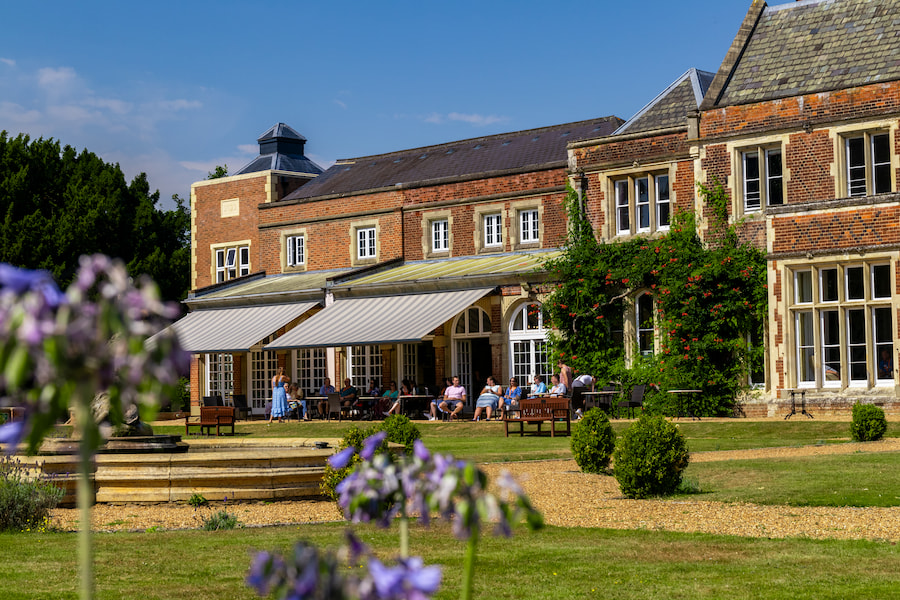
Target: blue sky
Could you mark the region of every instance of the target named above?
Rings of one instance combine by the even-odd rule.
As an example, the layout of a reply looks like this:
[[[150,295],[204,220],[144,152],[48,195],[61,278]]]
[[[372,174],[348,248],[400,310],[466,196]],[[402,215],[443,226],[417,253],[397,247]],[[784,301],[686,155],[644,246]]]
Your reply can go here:
[[[335,160],[609,115],[628,118],[690,67],[716,71],[750,5],[750,0],[622,1],[538,1],[370,2],[192,2],[52,1],[7,3],[1,10],[4,34],[0,37],[0,130],[54,139],[120,164],[129,180],[143,170],[169,209],[171,194],[189,197],[190,184],[223,163],[233,172],[257,155],[256,138],[276,122],[285,122],[307,137],[307,155],[325,168]]]

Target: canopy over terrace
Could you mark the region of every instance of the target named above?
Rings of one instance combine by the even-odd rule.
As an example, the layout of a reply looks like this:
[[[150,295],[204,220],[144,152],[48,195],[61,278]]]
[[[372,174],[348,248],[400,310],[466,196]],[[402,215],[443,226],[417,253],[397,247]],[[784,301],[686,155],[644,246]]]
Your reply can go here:
[[[419,342],[438,326],[455,316],[471,304],[493,291],[495,286],[474,289],[388,296],[352,298],[341,298],[265,347],[269,350],[328,346],[333,347],[358,345]]]
[[[284,304],[223,308],[199,310],[190,313],[172,325],[184,349],[191,353],[234,352],[248,352],[254,345],[319,304],[318,302],[311,301]],[[148,343],[153,344],[153,338],[149,338]]]

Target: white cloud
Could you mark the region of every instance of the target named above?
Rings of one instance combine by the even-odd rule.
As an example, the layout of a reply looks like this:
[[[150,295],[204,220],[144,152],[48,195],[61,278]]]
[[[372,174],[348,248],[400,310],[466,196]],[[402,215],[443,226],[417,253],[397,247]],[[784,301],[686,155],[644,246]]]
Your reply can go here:
[[[0,57],[0,63],[6,64],[7,65],[11,67],[15,67],[16,65],[16,60]]]
[[[194,100],[178,99],[174,100],[164,100],[157,103],[158,108],[168,111],[174,111],[198,109],[203,107],[202,102]]]
[[[478,126],[484,126],[507,121],[509,118],[492,115],[469,114],[463,113],[451,112],[446,116],[449,120],[469,123]]]
[[[259,150],[258,144],[243,144],[236,146],[238,150],[248,155],[254,155],[258,154]]]
[[[436,124],[440,124],[444,122],[444,117],[440,114],[436,113],[432,113],[424,118],[424,122],[429,123]]]
[[[0,102],[0,122],[4,123],[4,128],[7,128],[11,124],[19,127],[36,124],[40,121],[42,114],[40,111],[26,108],[18,104],[10,102]]]
[[[84,103],[88,106],[103,109],[107,109],[118,115],[123,115],[131,112],[133,105],[132,103],[117,99],[105,98],[85,98]]]
[[[334,99],[334,103],[340,107],[341,108],[346,110],[348,105],[344,102],[340,100],[336,99]]]
[[[67,67],[62,67],[58,68],[43,68],[38,71],[37,76],[37,80],[39,85],[44,88],[56,88],[62,86],[68,86],[77,80],[77,76],[73,68]]]

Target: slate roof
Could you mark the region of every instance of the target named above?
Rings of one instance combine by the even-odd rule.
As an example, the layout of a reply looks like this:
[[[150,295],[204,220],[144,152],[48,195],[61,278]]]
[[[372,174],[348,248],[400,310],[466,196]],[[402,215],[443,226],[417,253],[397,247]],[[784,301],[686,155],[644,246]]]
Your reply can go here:
[[[776,6],[764,6],[755,25],[746,20],[716,78],[713,97],[707,99],[702,108],[749,103],[900,79],[900,0],[804,0]],[[748,20],[758,8],[751,6]],[[748,37],[745,30],[753,27]]]
[[[703,71],[691,68],[676,80],[614,132],[614,135],[639,133],[654,130],[678,126],[686,126],[686,117],[688,113],[698,109],[715,74],[711,72]]]
[[[564,166],[567,162],[567,142],[610,135],[623,121],[617,117],[610,116],[601,118],[528,130],[462,140],[444,144],[338,161],[324,173],[287,196],[286,200],[352,193],[400,185],[414,186],[449,178],[462,178],[545,165]]]
[[[284,123],[277,123],[258,138],[260,149],[260,155],[235,173],[237,175],[268,170],[277,170],[316,175],[322,173],[323,169],[304,155],[304,147],[306,138]]]

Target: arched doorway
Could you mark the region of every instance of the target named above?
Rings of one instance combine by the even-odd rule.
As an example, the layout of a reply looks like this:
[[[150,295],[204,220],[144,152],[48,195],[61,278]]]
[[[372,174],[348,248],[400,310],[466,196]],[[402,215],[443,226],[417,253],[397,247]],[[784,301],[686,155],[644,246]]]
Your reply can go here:
[[[467,391],[467,404],[474,404],[474,397],[483,387],[486,377],[491,374],[492,365],[490,341],[491,327],[491,321],[489,315],[479,307],[469,307],[458,316],[452,327],[452,345],[453,353],[452,360],[453,370],[452,374],[460,376],[460,381]]]

